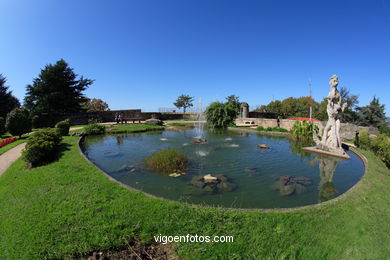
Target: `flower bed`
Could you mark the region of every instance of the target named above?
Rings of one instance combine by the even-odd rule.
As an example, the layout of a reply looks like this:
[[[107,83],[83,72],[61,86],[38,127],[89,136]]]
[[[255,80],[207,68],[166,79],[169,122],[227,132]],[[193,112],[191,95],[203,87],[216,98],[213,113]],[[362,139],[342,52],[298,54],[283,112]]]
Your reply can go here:
[[[12,138],[8,138],[0,142],[0,148],[6,146],[6,145],[18,140],[20,138],[16,137],[10,137]]]

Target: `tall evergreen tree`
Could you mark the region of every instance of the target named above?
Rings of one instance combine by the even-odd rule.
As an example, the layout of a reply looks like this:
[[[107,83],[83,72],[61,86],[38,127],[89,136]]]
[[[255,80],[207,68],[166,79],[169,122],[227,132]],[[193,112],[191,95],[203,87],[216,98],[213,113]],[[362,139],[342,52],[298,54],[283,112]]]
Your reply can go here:
[[[14,109],[20,107],[20,104],[17,98],[12,95],[12,91],[9,91],[7,86],[5,85],[6,83],[6,79],[1,73],[0,75],[0,117],[6,118],[7,114]]]
[[[53,64],[46,65],[37,78],[33,79],[33,84],[27,86],[27,91],[25,99],[25,106],[35,115],[40,115],[45,114],[53,117],[60,115],[79,112],[83,110],[83,103],[87,101],[87,98],[82,94],[93,82],[93,80],[83,78],[83,75],[78,79],[78,75],[74,73],[73,69],[68,66],[67,62],[62,59]]]
[[[359,115],[360,117],[359,122],[361,125],[368,126],[373,126],[378,127],[382,125],[383,124],[385,124],[387,119],[385,113],[385,105],[379,103],[379,99],[374,96],[372,100],[369,105],[362,107],[358,107]]]

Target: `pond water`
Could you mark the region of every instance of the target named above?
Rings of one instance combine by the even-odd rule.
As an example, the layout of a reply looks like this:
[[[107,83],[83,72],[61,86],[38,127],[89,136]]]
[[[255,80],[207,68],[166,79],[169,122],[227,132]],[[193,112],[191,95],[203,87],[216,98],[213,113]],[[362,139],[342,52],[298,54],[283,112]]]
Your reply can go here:
[[[273,136],[233,131],[216,132],[205,130],[203,137],[209,142],[201,144],[191,144],[197,134],[197,129],[112,135],[90,136],[86,137],[81,147],[85,155],[97,166],[115,179],[132,187],[156,196],[172,200],[197,204],[237,208],[284,208],[315,204],[338,196],[345,192],[358,182],[364,173],[364,166],[360,159],[352,153],[347,152],[352,160],[344,160],[332,157],[302,153],[299,148],[299,144],[295,143],[284,137]],[[165,148],[177,148],[184,152],[190,160],[189,168],[187,174],[176,178],[147,170],[143,163],[144,159],[156,151]],[[209,188],[199,182],[199,177],[208,174],[214,176],[222,174],[228,185]],[[260,144],[266,144],[270,149],[260,149],[256,147]]]

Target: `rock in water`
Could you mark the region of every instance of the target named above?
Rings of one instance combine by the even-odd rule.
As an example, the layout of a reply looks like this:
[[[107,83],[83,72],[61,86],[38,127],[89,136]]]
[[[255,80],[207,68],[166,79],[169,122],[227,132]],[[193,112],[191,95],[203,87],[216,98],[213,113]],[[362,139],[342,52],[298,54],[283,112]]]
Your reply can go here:
[[[217,182],[218,178],[209,174],[208,174],[203,177],[203,178],[206,183],[215,182]]]
[[[259,149],[269,149],[270,147],[265,144],[261,144],[257,146]]]

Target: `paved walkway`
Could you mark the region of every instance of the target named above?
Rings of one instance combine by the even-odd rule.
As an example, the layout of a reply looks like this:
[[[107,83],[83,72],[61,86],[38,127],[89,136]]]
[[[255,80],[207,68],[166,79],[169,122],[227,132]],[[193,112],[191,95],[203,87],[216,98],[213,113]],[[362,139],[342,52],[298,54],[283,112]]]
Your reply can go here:
[[[23,143],[9,150],[0,156],[0,177],[11,165],[11,164],[15,162],[21,155],[26,143]]]

